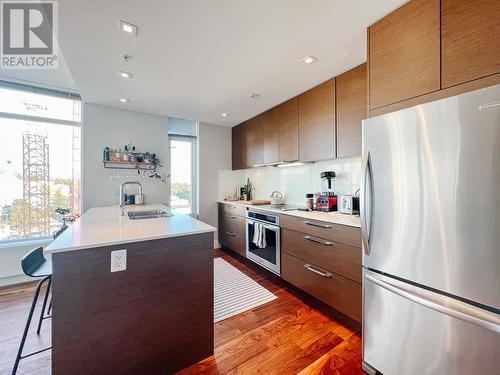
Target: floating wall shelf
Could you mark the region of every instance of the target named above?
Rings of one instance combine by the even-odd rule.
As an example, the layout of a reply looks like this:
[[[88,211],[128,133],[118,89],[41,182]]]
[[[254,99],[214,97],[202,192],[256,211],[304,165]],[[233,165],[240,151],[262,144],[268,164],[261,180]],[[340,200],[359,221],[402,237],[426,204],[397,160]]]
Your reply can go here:
[[[103,164],[105,168],[110,169],[123,169],[140,170],[144,170],[148,171],[154,169],[154,165],[149,163],[145,163],[141,162],[141,163],[125,161],[103,161]]]

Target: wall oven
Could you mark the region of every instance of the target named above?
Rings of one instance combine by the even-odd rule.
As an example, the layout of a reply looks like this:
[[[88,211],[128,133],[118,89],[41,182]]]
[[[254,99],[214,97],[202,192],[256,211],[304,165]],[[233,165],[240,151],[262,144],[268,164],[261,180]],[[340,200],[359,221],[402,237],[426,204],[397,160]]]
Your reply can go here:
[[[279,216],[261,212],[247,211],[246,216],[246,252],[247,258],[267,269],[279,275],[280,275],[280,237]]]

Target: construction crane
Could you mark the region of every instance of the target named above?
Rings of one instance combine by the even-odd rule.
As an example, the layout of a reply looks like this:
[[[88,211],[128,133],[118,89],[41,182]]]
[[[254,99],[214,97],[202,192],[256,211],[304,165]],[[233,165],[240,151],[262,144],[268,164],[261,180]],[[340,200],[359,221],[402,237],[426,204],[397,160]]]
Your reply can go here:
[[[26,237],[37,236],[46,236],[50,235],[50,205],[49,170],[49,143],[46,135],[27,131],[22,134],[23,150],[23,215],[22,226],[19,231]]]

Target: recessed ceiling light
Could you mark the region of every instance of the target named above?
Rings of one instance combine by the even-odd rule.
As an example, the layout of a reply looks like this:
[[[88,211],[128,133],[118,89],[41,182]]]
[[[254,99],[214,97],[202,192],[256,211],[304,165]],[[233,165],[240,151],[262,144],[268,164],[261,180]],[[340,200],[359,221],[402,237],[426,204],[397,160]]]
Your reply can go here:
[[[249,95],[249,98],[256,99],[260,98],[260,94],[254,93],[253,93]]]
[[[121,20],[120,23],[120,30],[129,34],[137,35],[137,26]]]
[[[120,102],[124,103],[128,103],[129,101],[130,100],[126,98],[122,98],[121,97]]]
[[[125,78],[132,78],[132,74],[128,72],[120,71],[119,70],[120,77]]]
[[[306,57],[302,59],[302,62],[307,64],[311,64],[317,61],[318,59],[315,57],[311,55],[310,55],[306,56]]]
[[[226,113],[221,113],[222,118],[223,117],[226,117],[230,114]]]

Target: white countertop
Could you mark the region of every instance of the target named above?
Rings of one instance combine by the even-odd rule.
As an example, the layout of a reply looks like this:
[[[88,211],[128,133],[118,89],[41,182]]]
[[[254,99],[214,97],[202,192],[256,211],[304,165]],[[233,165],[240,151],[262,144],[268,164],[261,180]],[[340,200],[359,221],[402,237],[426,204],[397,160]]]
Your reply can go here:
[[[56,239],[44,249],[44,253],[53,253],[126,243],[181,236],[210,232],[214,232],[216,228],[184,214],[178,213],[166,206],[157,204],[158,205],[148,205],[126,206],[124,216],[120,216],[120,211],[118,206],[91,208],[78,219]],[[170,212],[175,216],[169,217],[138,220],[130,220],[126,212],[132,211],[153,210],[162,209]]]
[[[219,201],[219,203],[229,204],[239,206],[247,207],[256,210],[278,213],[282,215],[288,215],[308,219],[349,226],[361,228],[361,224],[360,217],[356,215],[352,215],[342,214],[335,211],[331,212],[311,211],[299,211],[301,210],[284,211],[279,208],[271,207],[268,205],[254,205],[240,201]]]

